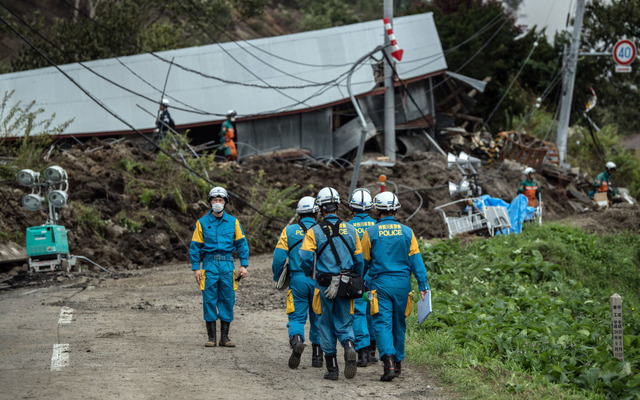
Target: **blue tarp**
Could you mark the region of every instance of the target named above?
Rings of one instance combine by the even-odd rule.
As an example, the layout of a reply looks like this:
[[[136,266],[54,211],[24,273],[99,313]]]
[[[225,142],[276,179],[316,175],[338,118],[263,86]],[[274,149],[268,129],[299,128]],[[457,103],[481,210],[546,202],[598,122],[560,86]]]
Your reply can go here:
[[[482,195],[480,197],[486,206],[499,206],[506,207],[510,219],[511,225],[510,229],[498,232],[498,234],[503,233],[521,233],[523,223],[529,211],[528,209],[532,209],[535,213],[535,208],[528,206],[528,198],[522,194],[518,194],[510,204],[501,199],[492,197],[488,195]],[[477,200],[475,205],[478,209],[482,209],[482,203]]]

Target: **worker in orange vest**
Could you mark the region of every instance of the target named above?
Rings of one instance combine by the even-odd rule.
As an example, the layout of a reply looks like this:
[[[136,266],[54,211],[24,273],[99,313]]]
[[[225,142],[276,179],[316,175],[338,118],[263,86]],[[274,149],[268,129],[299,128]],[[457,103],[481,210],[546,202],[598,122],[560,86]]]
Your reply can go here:
[[[220,141],[221,145],[220,148],[224,151],[224,155],[228,161],[237,161],[238,157],[236,147],[234,140],[235,136],[235,131],[234,127],[235,117],[237,114],[235,110],[229,110],[226,116],[227,118],[223,123],[221,127],[220,137]]]
[[[616,164],[612,162],[607,162],[605,166],[605,170],[596,176],[594,183],[594,189],[589,192],[589,197],[593,200],[595,192],[602,193],[607,193],[608,200],[610,200],[617,195],[617,193],[611,184],[610,177],[611,179],[611,175],[617,168]]]
[[[536,207],[536,198],[539,198],[540,193],[539,190],[539,186],[537,182],[534,178],[535,169],[530,167],[526,167],[524,173],[526,178],[520,183],[518,190],[518,194],[524,194],[528,199],[528,206],[532,207]]]

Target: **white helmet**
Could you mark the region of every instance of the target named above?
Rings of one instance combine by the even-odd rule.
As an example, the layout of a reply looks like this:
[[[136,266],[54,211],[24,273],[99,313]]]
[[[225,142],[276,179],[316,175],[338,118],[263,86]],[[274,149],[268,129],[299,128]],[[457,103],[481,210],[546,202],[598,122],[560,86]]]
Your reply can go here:
[[[325,187],[318,192],[316,199],[316,203],[319,207],[325,211],[330,212],[336,211],[338,206],[340,202],[340,197],[337,191],[333,188],[329,187]]]
[[[528,167],[526,169],[525,167],[524,174],[527,175],[528,175],[536,172],[534,168]]]
[[[161,103],[163,104],[161,105],[168,106],[169,104],[169,100],[164,98],[163,98]]]
[[[376,210],[381,210],[390,211],[399,209],[401,206],[397,197],[393,192],[386,191],[378,194],[374,197],[373,201],[373,205]]]
[[[319,210],[318,206],[315,203],[315,199],[310,196],[305,196],[299,200],[296,210],[298,214],[316,214]]]
[[[371,195],[369,190],[365,188],[358,188],[353,191],[350,201],[349,206],[354,209],[359,210],[368,210],[372,208],[372,200]]]
[[[617,168],[616,164],[612,162],[607,162],[606,165],[606,169],[609,170],[614,170],[614,172]]]
[[[237,114],[238,113],[234,110],[232,109],[227,112],[226,116],[230,118],[235,117]]]
[[[224,188],[220,187],[215,187],[210,190],[210,191],[208,195],[207,202],[210,203],[212,198],[219,197],[224,198],[225,202],[225,204],[229,202],[229,198],[227,192]]]

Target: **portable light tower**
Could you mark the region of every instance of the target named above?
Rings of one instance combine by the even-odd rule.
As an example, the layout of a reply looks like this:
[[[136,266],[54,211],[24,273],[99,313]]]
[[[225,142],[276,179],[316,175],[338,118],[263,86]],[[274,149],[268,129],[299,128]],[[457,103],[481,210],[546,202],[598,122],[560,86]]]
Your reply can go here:
[[[52,271],[63,268],[69,271],[71,267],[75,265],[76,261],[75,257],[69,255],[69,249],[66,227],[57,224],[58,220],[57,210],[67,204],[68,198],[68,179],[66,171],[58,166],[52,166],[45,169],[42,175],[45,179],[41,181],[41,174],[28,169],[21,170],[17,175],[18,182],[23,186],[31,188],[31,193],[24,196],[22,200],[23,206],[31,211],[36,211],[41,209],[46,200],[49,210],[49,214],[45,225],[36,226],[27,228],[26,235],[27,254],[29,258],[29,272]],[[46,199],[42,194],[46,193]]]

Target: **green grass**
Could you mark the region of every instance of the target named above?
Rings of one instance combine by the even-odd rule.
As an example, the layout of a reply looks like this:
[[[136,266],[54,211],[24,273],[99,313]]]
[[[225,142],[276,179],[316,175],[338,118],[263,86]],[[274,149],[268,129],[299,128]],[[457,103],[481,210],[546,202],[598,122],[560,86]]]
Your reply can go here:
[[[640,398],[640,323],[637,314],[640,304],[637,294],[640,283],[638,268],[640,261],[640,235],[625,232],[612,235],[599,236],[576,229],[554,225],[540,227],[529,227],[521,234],[474,241],[462,248],[457,240],[438,241],[432,245],[421,243],[433,296],[434,314],[419,328],[414,314],[408,320],[407,352],[409,359],[435,370],[435,374],[464,398],[540,398]],[[623,297],[625,363],[612,357],[611,344],[609,297],[616,292]]]

